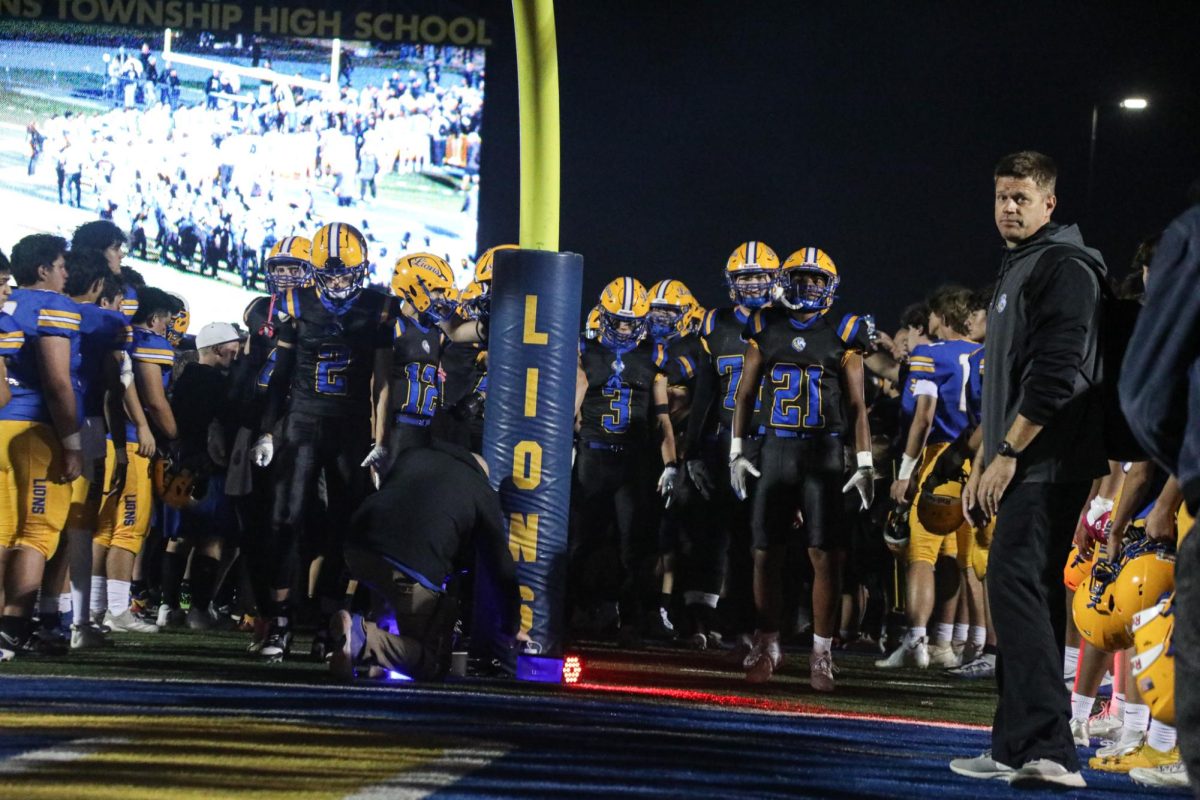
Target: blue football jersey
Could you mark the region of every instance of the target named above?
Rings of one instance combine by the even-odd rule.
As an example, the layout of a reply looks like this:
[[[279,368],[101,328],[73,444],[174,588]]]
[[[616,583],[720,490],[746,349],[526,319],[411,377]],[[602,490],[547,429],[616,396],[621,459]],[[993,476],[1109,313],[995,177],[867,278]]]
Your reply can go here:
[[[71,348],[71,376],[73,381],[78,371],[78,340],[81,316],[77,304],[63,294],[45,290],[17,288],[2,309],[11,317],[10,326],[22,333],[24,341],[14,352],[4,352],[9,361],[8,372],[13,399],[0,411],[0,420],[50,423],[51,419],[42,391],[39,363],[38,340],[44,337],[61,337],[69,340]]]
[[[168,387],[174,363],[175,351],[167,339],[146,328],[134,327],[131,356],[135,366],[139,363],[151,364],[160,368],[162,373],[161,379],[164,390]],[[133,444],[138,441],[135,427],[132,422],[126,421],[126,441]]]
[[[969,363],[970,372],[967,393],[968,416],[972,427],[977,427],[981,424],[982,404],[982,387],[983,373],[985,365],[984,360],[985,349],[981,345],[978,350],[970,356]]]
[[[937,402],[933,426],[927,439],[928,445],[953,441],[972,424],[969,414],[968,393],[971,375],[970,357],[981,348],[980,344],[966,340],[945,340],[914,348],[909,363],[910,386],[910,391],[918,396],[930,390],[936,392]]]
[[[81,357],[77,389],[80,397],[81,415],[93,417],[103,415],[105,387],[103,383],[103,364],[113,350],[132,349],[132,330],[127,324],[125,317],[120,311],[104,309],[90,303],[80,305],[81,323],[79,342]]]

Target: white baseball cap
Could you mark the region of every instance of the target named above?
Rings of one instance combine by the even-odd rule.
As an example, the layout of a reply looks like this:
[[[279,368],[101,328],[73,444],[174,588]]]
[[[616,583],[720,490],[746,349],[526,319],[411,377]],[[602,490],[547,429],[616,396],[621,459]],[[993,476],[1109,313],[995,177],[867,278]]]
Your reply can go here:
[[[196,338],[196,347],[199,349],[216,346],[224,343],[240,341],[241,337],[234,325],[226,322],[214,322],[206,325],[201,329]]]

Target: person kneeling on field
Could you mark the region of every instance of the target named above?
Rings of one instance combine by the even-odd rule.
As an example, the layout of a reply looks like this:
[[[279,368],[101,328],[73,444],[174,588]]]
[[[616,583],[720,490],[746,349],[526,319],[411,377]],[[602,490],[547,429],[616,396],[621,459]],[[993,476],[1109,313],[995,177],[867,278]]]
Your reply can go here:
[[[331,624],[333,647],[332,672],[341,679],[353,678],[355,666],[401,673],[414,679],[442,679],[448,672],[455,625],[459,618],[458,576],[473,562],[486,571],[494,588],[499,622],[490,637],[498,656],[510,651],[517,628],[519,597],[513,560],[509,549],[498,496],[489,484],[483,459],[458,446],[437,442],[402,452],[381,489],[369,497],[352,519],[344,556],[351,576],[374,591],[375,619],[382,622],[385,603],[395,615],[398,633],[360,616],[338,611]],[[476,637],[490,634],[476,629]]]

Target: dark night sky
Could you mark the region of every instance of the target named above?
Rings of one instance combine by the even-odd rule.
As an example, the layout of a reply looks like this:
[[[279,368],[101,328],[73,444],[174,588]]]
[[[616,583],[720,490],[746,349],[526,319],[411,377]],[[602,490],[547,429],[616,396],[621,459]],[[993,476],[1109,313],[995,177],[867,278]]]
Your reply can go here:
[[[900,309],[944,280],[979,286],[992,278],[1001,245],[991,219],[991,167],[1007,151],[1041,149],[1060,162],[1058,222],[1080,222],[1086,240],[1102,250],[1113,272],[1124,275],[1138,240],[1160,228],[1183,208],[1185,188],[1200,175],[1200,4],[886,2],[839,4],[573,0],[557,3],[563,146],[562,249],[584,254],[586,307],[610,278],[630,272],[648,285],[664,277],[680,277],[708,305],[725,301],[720,272],[728,253],[743,239],[761,238],[783,257],[800,246],[817,245],[831,254],[843,277],[839,308],[874,314],[890,329]],[[515,61],[509,3],[461,3],[491,19],[480,239],[485,244],[517,239],[519,168]],[[1091,106],[1097,101],[1114,103],[1101,111],[1093,215],[1084,215]],[[1115,100],[1138,92],[1151,98],[1150,110],[1136,114],[1115,109]]]

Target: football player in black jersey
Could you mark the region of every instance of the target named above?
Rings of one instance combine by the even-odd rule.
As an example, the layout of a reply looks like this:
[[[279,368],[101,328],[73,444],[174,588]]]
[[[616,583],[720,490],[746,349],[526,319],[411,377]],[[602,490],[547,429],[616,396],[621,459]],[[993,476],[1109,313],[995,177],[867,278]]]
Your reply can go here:
[[[644,339],[649,302],[644,286],[628,276],[613,280],[601,294],[600,336],[593,340],[581,339],[576,398],[577,417],[580,421],[573,490],[579,521],[570,546],[568,585],[578,600],[591,589],[594,596],[600,587],[586,587],[588,560],[602,544],[611,521],[615,521],[621,565],[619,594],[622,644],[637,645],[645,596],[654,590],[649,586],[655,539],[640,527],[652,476],[647,471],[656,439],[664,466],[657,485],[664,497],[672,493],[677,475],[674,437],[668,407],[665,348]]]
[[[744,436],[750,429],[757,391],[761,378],[763,422],[766,434],[761,453],[761,476],[752,501],[752,531],[754,543],[754,591],[757,619],[754,647],[743,663],[749,682],[767,681],[783,659],[778,643],[782,600],[782,579],[787,539],[799,510],[814,571],[813,594],[814,641],[810,670],[810,684],[818,691],[833,691],[831,647],[838,622],[839,586],[845,527],[841,518],[842,492],[857,488],[866,508],[872,500],[874,475],[861,354],[849,347],[827,315],[839,282],[835,265],[825,252],[809,247],[791,254],[780,271],[776,296],[781,307],[756,310],[747,325],[742,384],[738,387],[729,455],[732,485],[739,496],[745,496],[746,475],[760,473],[744,454]],[[853,437],[859,467],[844,488],[843,439]]]
[[[486,392],[487,348],[483,342],[451,342],[443,349],[442,358],[443,388],[440,407],[434,414],[433,438],[454,443],[477,453],[482,453],[483,414]],[[483,283],[473,280],[459,295],[457,316],[465,321],[486,320],[489,312],[490,294]]]
[[[254,534],[244,537],[250,579],[259,615],[251,652],[260,650],[267,636],[264,614],[272,602],[273,569],[271,548],[265,546],[271,538],[260,534],[270,528],[272,489],[269,470],[252,467],[249,455],[250,448],[260,435],[268,388],[276,357],[276,329],[279,317],[287,317],[277,308],[287,291],[312,287],[311,241],[304,237],[290,236],[280,239],[270,250],[264,265],[269,294],[257,297],[245,308],[243,320],[249,332],[240,355],[233,365],[230,383],[231,400],[236,406],[240,424],[231,449],[225,491],[232,498],[239,529]]]
[[[252,462],[263,468],[273,461],[275,421],[281,425],[270,529],[274,600],[268,613],[272,630],[260,653],[269,660],[281,659],[291,646],[289,595],[297,564],[297,544],[309,512],[320,472],[324,471],[329,520],[333,521],[325,569],[335,571],[341,530],[367,491],[365,466],[378,466],[387,455],[384,440],[376,436],[372,448],[372,419],[380,414],[373,400],[384,396],[390,369],[393,301],[387,294],[362,286],[369,266],[367,243],[359,231],[346,223],[329,223],[316,232],[312,246],[313,288],[292,288],[284,294],[277,319],[276,364],[270,380],[260,436],[251,451]]]
[[[727,624],[741,636],[742,657],[749,651],[754,619],[751,580],[749,517],[748,508],[740,502],[723,476],[727,467],[736,391],[741,383],[745,346],[742,335],[753,311],[768,305],[780,262],[775,252],[763,242],[749,241],[738,246],[725,262],[724,276],[732,305],[708,310],[699,324],[699,339],[707,358],[697,371],[687,430],[680,449],[691,481],[700,498],[693,498],[698,514],[706,518],[714,536],[718,572],[726,575],[723,606]],[[710,629],[693,636],[687,642],[698,649],[715,646],[721,638]],[[743,440],[743,456],[756,463],[759,440],[755,427]],[[714,599],[706,595],[704,602],[710,605]]]
[[[449,338],[441,326],[454,318],[457,307],[456,292],[451,268],[444,259],[430,253],[421,252],[402,256],[396,263],[391,284],[393,292],[402,302],[393,326],[388,413],[378,423],[377,437],[388,442],[387,465],[403,450],[413,447],[427,447],[432,439],[431,426],[435,413],[440,406],[443,388],[442,355]]]

